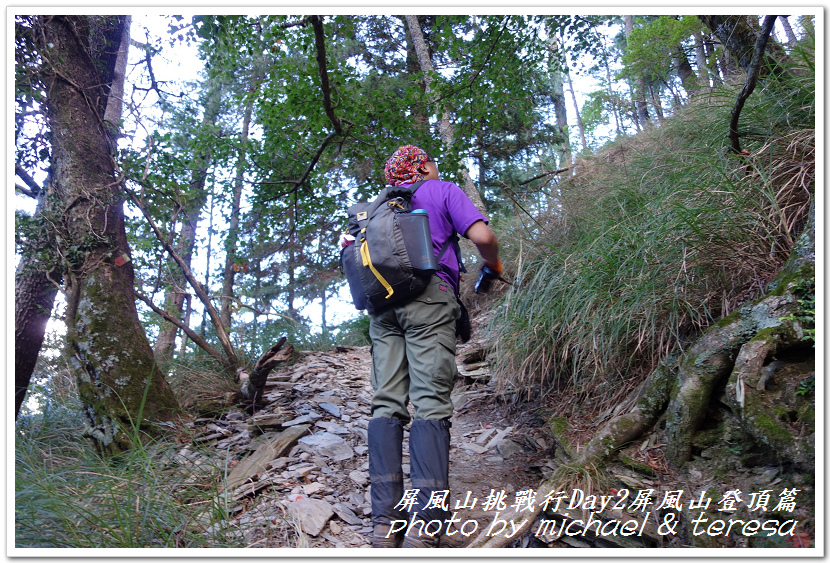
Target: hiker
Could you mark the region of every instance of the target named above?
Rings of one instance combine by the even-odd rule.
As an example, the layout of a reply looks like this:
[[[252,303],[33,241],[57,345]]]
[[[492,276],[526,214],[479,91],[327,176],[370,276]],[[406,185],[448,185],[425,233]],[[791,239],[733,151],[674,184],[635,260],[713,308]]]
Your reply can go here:
[[[418,527],[389,534],[391,521],[409,521],[417,510],[417,520],[443,522],[450,519],[449,498],[431,494],[450,490],[448,481],[451,418],[453,409],[450,397],[457,371],[455,360],[456,342],[456,321],[462,309],[456,296],[459,282],[458,244],[450,246],[441,257],[438,270],[422,293],[414,298],[370,314],[370,334],[372,342],[372,366],[371,379],[374,390],[368,434],[373,530],[373,547],[463,547],[465,537],[452,528],[448,536],[446,526],[433,536],[417,533]],[[498,253],[498,243],[484,216],[456,184],[439,180],[438,166],[425,151],[411,144],[399,148],[387,161],[385,169],[386,181],[393,186],[405,186],[424,180],[411,199],[413,209],[424,209],[428,213],[433,249],[436,255],[457,231],[475,244],[487,266],[500,275],[503,269]],[[409,432],[410,474],[413,490],[418,488],[417,501],[409,512],[396,508],[403,498],[402,445],[404,426],[411,420],[406,406],[410,400],[416,411]],[[435,532],[435,524],[428,531]]]

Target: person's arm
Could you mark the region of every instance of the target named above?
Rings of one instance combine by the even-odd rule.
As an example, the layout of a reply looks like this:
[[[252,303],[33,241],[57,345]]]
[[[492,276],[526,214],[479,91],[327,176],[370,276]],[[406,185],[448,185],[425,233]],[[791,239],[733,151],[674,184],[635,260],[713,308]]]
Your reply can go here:
[[[494,233],[484,221],[480,220],[472,224],[463,235],[474,243],[485,262],[500,275],[503,271],[503,267],[498,256],[498,242]]]

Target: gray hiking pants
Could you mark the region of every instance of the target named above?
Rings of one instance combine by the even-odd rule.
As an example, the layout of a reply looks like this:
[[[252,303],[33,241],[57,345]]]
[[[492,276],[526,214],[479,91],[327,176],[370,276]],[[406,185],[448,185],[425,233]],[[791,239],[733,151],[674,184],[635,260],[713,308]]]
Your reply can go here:
[[[431,282],[422,294],[410,301],[390,308],[370,316],[370,334],[372,341],[372,361],[371,380],[374,391],[372,403],[372,417],[397,418],[407,423],[410,419],[406,402],[411,401],[415,408],[414,419],[443,420],[451,417],[453,409],[450,397],[457,371],[455,360],[456,343],[455,324],[460,310],[451,285],[434,275]]]

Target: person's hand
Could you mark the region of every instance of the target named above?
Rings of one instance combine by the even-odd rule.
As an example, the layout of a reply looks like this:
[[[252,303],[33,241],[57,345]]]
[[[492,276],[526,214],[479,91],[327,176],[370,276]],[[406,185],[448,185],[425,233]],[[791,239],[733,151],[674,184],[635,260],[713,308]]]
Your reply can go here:
[[[485,265],[495,272],[499,278],[503,274],[504,268],[503,263],[499,257],[496,264],[494,265],[490,263],[485,261]]]
[[[495,266],[485,261],[482,266],[479,276],[474,286],[474,294],[485,293],[489,291],[491,283],[494,279],[501,279],[501,272],[503,272],[503,266],[500,259],[497,259],[497,263]]]

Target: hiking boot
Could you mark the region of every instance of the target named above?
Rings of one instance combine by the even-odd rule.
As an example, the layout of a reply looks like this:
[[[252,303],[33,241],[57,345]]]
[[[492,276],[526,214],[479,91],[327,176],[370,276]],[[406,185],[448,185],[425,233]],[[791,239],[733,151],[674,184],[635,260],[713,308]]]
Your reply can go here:
[[[438,542],[436,538],[432,538],[428,536],[423,537],[419,537],[406,535],[401,546],[403,548],[433,548],[438,547]]]
[[[372,538],[372,548],[395,548],[400,547],[403,534],[399,532],[394,534],[388,534],[391,527],[390,525],[379,524],[374,526]]]

